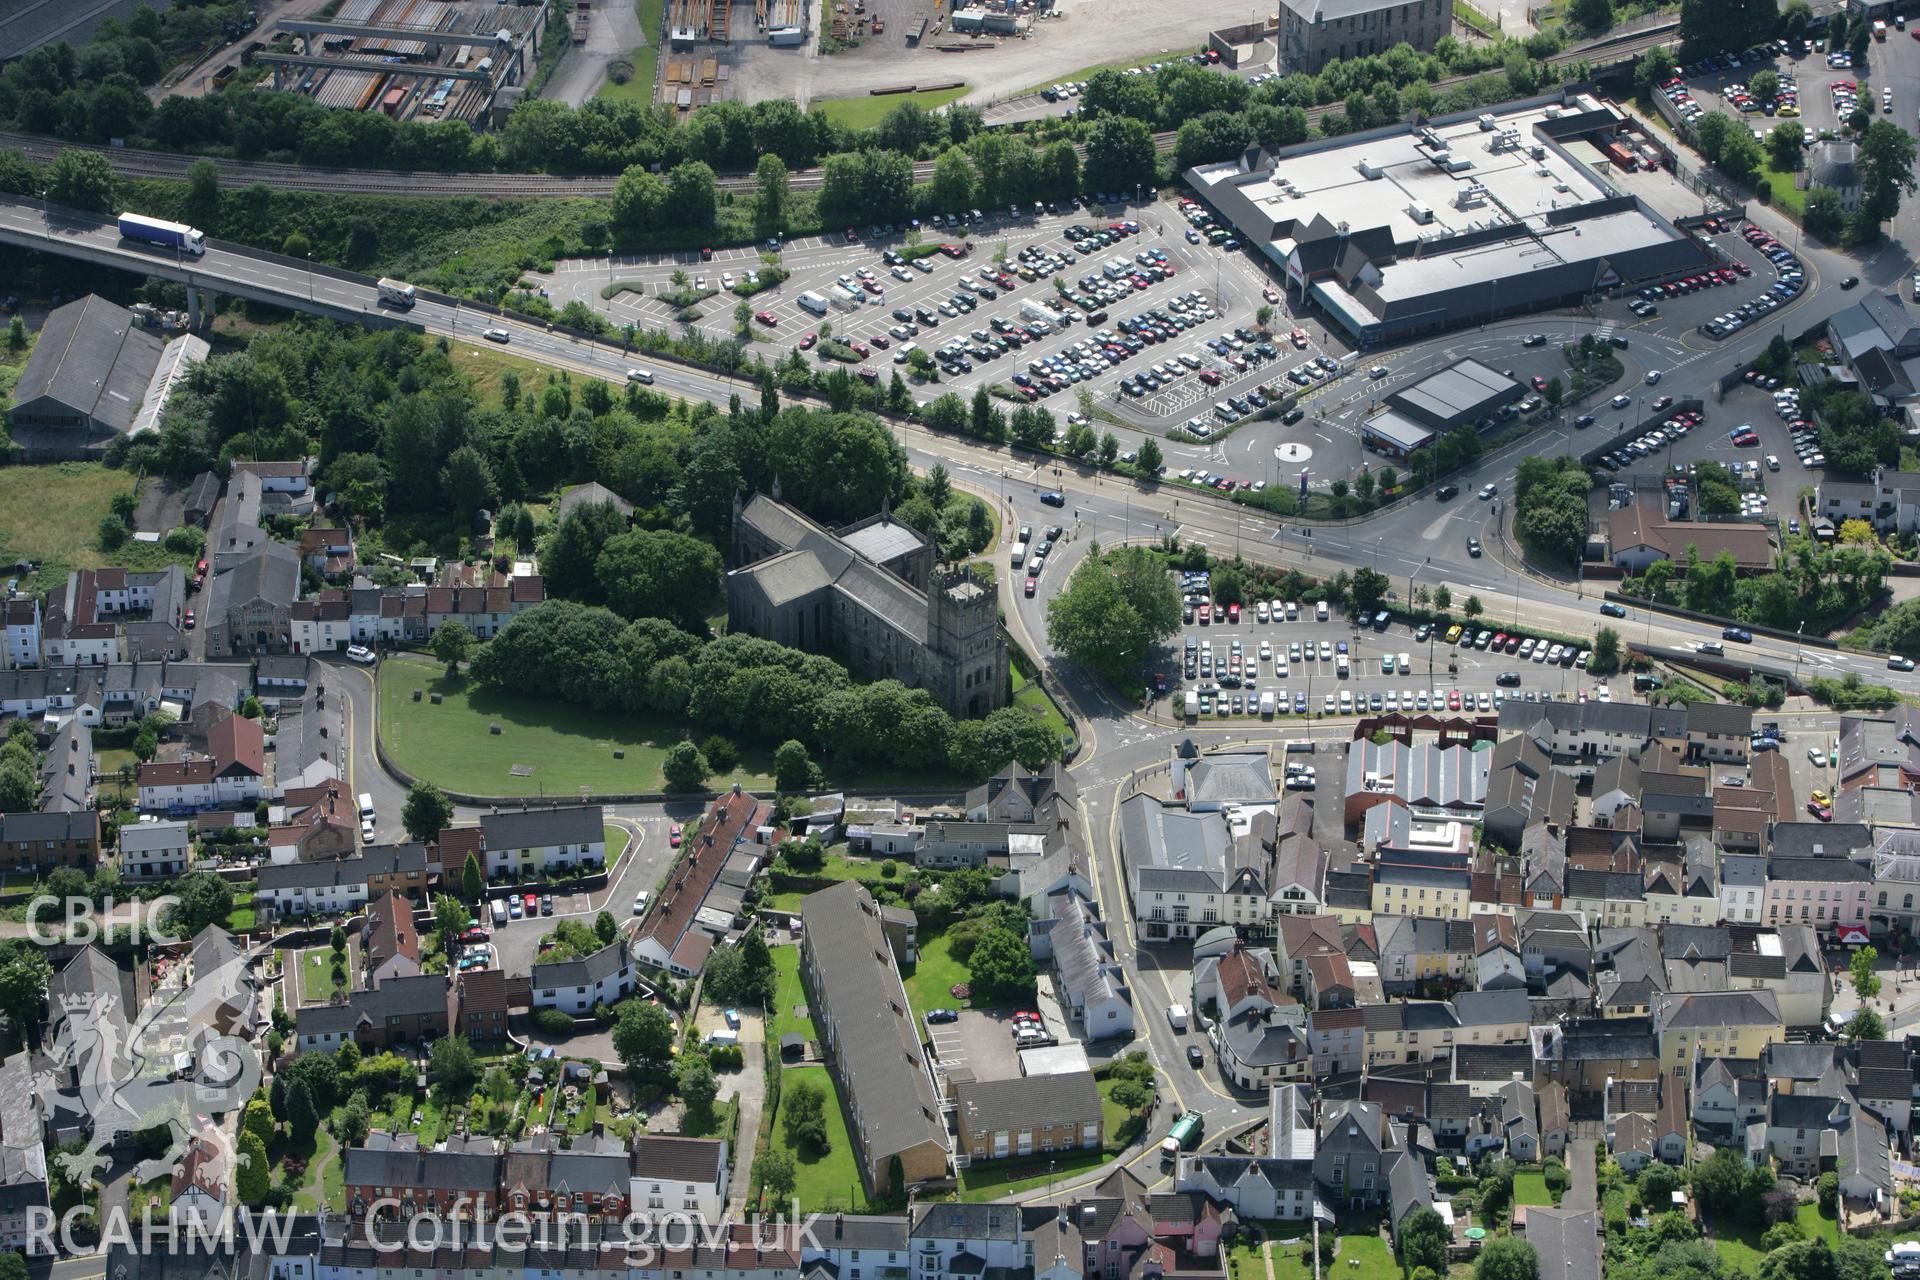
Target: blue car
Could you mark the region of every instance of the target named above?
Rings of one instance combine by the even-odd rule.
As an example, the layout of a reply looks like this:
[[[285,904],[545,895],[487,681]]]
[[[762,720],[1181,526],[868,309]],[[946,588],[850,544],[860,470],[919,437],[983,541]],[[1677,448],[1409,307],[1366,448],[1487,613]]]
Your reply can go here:
[[[1064,494],[1059,491],[1048,491],[1040,494],[1039,499],[1043,504],[1063,509],[1066,503]]]

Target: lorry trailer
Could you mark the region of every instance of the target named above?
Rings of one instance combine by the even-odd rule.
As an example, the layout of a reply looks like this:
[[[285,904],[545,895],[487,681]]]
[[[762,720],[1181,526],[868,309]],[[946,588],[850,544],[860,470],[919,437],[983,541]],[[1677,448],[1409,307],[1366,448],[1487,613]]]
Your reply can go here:
[[[201,256],[205,250],[205,237],[202,232],[185,224],[124,212],[118,218],[118,230],[123,238],[173,249],[195,256]]]
[[[402,308],[414,306],[416,300],[416,290],[411,284],[390,278],[381,278],[377,283],[377,289],[380,302]]]

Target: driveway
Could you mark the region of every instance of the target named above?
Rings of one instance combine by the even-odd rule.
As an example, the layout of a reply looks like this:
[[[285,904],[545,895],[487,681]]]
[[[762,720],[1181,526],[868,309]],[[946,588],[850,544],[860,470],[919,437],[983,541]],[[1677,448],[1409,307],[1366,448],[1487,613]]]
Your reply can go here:
[[[614,0],[604,7],[597,5],[591,10],[586,45],[569,48],[543,95],[577,107],[593,96],[603,84],[608,63],[627,54],[629,50],[646,43],[632,0]],[[563,28],[558,31],[559,38],[571,40],[571,33]]]
[[[1570,1176],[1570,1185],[1562,1197],[1561,1208],[1573,1211],[1595,1210],[1597,1205],[1595,1163],[1596,1153],[1596,1141],[1589,1138],[1576,1138],[1571,1143],[1567,1162]]]

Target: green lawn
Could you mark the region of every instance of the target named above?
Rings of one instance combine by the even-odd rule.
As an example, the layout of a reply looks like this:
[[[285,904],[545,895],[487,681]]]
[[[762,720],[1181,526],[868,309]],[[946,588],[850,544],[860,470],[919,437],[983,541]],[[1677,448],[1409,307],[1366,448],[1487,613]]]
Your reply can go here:
[[[959,1177],[959,1199],[964,1202],[983,1202],[1045,1187],[1051,1182],[1061,1182],[1096,1169],[1111,1158],[1103,1151],[1085,1151],[1052,1156],[1027,1156],[977,1163],[961,1171]],[[1048,1171],[1049,1158],[1054,1162],[1053,1171]]]
[[[378,683],[380,725],[385,748],[404,770],[451,790],[478,795],[572,794],[584,787],[595,793],[654,791],[665,787],[660,771],[666,753],[686,732],[685,724],[664,718],[578,708],[547,699],[501,693],[472,686],[465,679],[447,679],[438,663],[398,658],[382,663]],[[746,750],[742,769],[708,780],[715,789],[737,782],[756,789],[771,786],[769,753]],[[532,766],[532,774],[517,776],[510,771],[517,765]],[[433,692],[444,696],[441,706],[430,703]],[[503,727],[499,735],[489,733],[491,723]],[[614,759],[614,749],[625,750],[625,759]]]
[[[307,1166],[303,1185],[294,1193],[293,1210],[300,1213],[315,1213],[323,1203],[340,1213],[345,1211],[344,1172],[338,1145],[329,1128],[323,1123],[316,1132],[317,1144]]]
[[[1029,681],[1016,668],[1012,673],[1014,704],[1048,725],[1062,741],[1070,740],[1073,736],[1071,727],[1060,710],[1038,681]]]
[[[1756,1274],[1767,1253],[1759,1247],[1763,1229],[1744,1226],[1727,1228],[1715,1223],[1712,1232],[1716,1248],[1730,1272],[1737,1270],[1746,1275]],[[1817,1203],[1810,1202],[1799,1205],[1797,1221],[1809,1239],[1825,1239],[1830,1245],[1839,1243],[1838,1221],[1821,1215]]]
[[[1102,1078],[1096,1083],[1102,1102],[1103,1123],[1106,1150],[1110,1153],[1116,1153],[1124,1149],[1145,1125],[1142,1115],[1130,1111],[1111,1100],[1111,1089],[1115,1081],[1111,1078]]]
[[[1356,1231],[1351,1234],[1341,1233],[1333,1273],[1347,1280],[1402,1280],[1403,1271],[1391,1252],[1384,1237],[1376,1230]],[[1359,1266],[1353,1266],[1349,1260],[1358,1260]]]
[[[628,50],[627,59],[633,65],[633,75],[624,83],[616,83],[611,79],[604,80],[595,94],[596,99],[615,101],[629,101],[645,105],[652,101],[656,82],[658,52],[654,45],[645,45]]]
[[[770,950],[776,976],[776,988],[768,1039],[776,1052],[779,1039],[787,1033],[797,1032],[812,1040],[817,1038],[817,1032],[811,1017],[795,1015],[794,1009],[808,1002],[799,974],[799,947],[795,945],[781,945]]]
[[[52,587],[72,569],[112,565],[155,569],[184,558],[167,554],[158,544],[128,542],[113,552],[102,551],[98,542],[101,519],[110,513],[114,495],[134,492],[133,475],[91,463],[68,463],[0,468],[0,563],[26,559],[41,561],[39,585]]]
[[[811,1066],[784,1069],[782,1084],[783,1099],[801,1081],[813,1081],[825,1093],[825,1112],[830,1150],[823,1155],[808,1151],[793,1151],[796,1176],[795,1194],[802,1212],[835,1211],[865,1212],[867,1207],[854,1158],[853,1149],[834,1082],[824,1067]],[[784,1129],[777,1115],[769,1141],[785,1144]]]
[[[902,105],[912,103],[928,111],[932,111],[963,96],[969,91],[965,85],[957,88],[925,92],[879,95],[864,95],[815,101],[811,105],[824,111],[830,121],[855,129],[865,129],[875,127],[889,114]]]
[[[333,951],[327,947],[322,947],[301,952],[300,999],[307,1004],[327,1004],[336,991],[350,990],[353,982],[351,955],[346,964],[346,982],[344,986],[334,981],[332,967]]]
[[[1796,173],[1782,172],[1763,162],[1759,175],[1769,181],[1771,189],[1771,203],[1798,221],[1804,216],[1805,192],[1795,186]]]
[[[1542,1172],[1534,1171],[1522,1171],[1515,1174],[1513,1188],[1513,1204],[1522,1205],[1552,1206],[1553,1200]]]
[[[905,967],[912,972],[903,972],[903,980],[917,1022],[923,1022],[926,1010],[934,1008],[973,1007],[973,1002],[956,998],[950,991],[955,984],[970,981],[970,969],[952,955],[945,929],[922,929],[918,935],[918,961],[913,965]]]
[[[606,850],[606,865],[608,870],[612,871],[626,851],[629,835],[625,829],[611,824],[603,824],[603,839]]]

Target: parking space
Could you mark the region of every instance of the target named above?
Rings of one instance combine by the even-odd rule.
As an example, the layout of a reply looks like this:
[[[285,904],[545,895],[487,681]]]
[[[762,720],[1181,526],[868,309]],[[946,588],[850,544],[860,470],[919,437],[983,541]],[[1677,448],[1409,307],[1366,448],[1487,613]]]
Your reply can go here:
[[[1196,718],[1284,718],[1430,711],[1493,714],[1506,700],[1613,699],[1609,683],[1586,675],[1579,653],[1498,628],[1410,626],[1390,617],[1359,622],[1329,608],[1324,617],[1312,602],[1217,607],[1209,601],[1204,579],[1188,574],[1182,583],[1187,619],[1173,642],[1166,679],[1175,704]],[[1288,783],[1292,789],[1310,790],[1311,784]]]
[[[497,954],[498,966],[508,973],[528,973],[539,954],[539,943],[553,927],[555,919],[548,917],[510,919],[505,925],[497,925],[489,921],[486,926],[492,930],[492,946]]]
[[[1012,1012],[961,1010],[956,1022],[927,1026],[929,1042],[942,1070],[950,1076],[964,1073],[967,1078],[984,1081],[1014,1078],[1021,1074]]]

